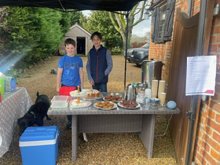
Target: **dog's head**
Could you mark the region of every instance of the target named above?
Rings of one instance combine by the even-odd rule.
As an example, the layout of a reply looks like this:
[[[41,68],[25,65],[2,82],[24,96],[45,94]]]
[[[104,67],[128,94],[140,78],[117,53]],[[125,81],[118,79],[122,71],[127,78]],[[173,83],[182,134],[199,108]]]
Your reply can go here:
[[[40,95],[38,91],[36,95],[37,95],[36,101],[35,99],[35,104],[39,103],[40,102],[45,103],[43,104],[48,104],[50,106],[51,103],[49,97],[46,95],[42,94]]]
[[[35,104],[32,106],[34,107],[32,111],[34,112],[37,117],[44,118],[45,116],[46,114],[47,116],[47,112],[51,104],[51,103],[47,95],[42,94],[40,95],[38,91],[37,93],[37,97],[35,101]]]

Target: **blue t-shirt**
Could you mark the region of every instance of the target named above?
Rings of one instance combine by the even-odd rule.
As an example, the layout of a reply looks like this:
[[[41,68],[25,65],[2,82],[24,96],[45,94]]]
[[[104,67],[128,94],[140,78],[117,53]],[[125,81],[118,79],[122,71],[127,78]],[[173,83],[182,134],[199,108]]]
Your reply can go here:
[[[61,78],[61,84],[65,86],[80,86],[81,82],[80,83],[80,78],[79,69],[83,67],[83,63],[81,58],[78,56],[71,56],[65,55],[59,59],[58,68],[62,68],[63,70]]]

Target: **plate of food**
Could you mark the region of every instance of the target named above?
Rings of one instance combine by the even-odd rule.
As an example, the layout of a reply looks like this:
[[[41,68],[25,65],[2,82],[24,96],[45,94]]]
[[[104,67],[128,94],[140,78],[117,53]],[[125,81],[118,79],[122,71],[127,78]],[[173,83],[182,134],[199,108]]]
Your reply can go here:
[[[103,97],[101,92],[97,91],[99,90],[91,89],[93,90],[90,90],[86,92],[86,96],[83,98],[86,100],[92,100],[101,99]]]
[[[96,102],[94,105],[94,107],[100,110],[104,110],[108,111],[109,110],[113,110],[117,108],[117,104],[113,103],[115,102],[107,101],[99,101],[101,102]]]
[[[123,100],[119,102],[118,105],[119,107],[130,110],[134,110],[140,108],[140,104],[138,103],[134,100]]]
[[[70,109],[84,108],[89,107],[92,103],[89,101],[87,101],[81,100],[77,98],[78,99],[71,100],[70,105]]]
[[[122,100],[122,96],[116,95],[108,95],[104,97],[103,100],[107,101],[111,101],[116,103],[121,101]]]

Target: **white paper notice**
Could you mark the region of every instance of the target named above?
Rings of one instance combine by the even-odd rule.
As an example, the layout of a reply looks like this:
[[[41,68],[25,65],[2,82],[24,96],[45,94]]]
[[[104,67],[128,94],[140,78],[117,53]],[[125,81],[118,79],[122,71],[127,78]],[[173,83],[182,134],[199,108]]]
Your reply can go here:
[[[198,56],[194,57],[187,57],[187,66],[186,85],[186,96],[193,95],[205,95],[214,96],[215,92],[215,88],[216,70],[216,60],[217,60],[216,56]]]

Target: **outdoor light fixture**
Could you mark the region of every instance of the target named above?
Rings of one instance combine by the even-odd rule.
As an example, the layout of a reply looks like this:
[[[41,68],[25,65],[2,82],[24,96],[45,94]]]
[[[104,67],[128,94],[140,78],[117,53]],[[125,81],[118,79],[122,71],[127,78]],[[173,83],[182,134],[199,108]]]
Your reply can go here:
[[[216,16],[219,14],[220,10],[220,4],[218,3],[217,3],[214,8],[213,15]]]
[[[161,20],[163,20],[164,21],[166,17],[166,14],[164,12],[161,16]]]

